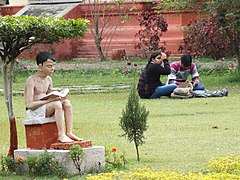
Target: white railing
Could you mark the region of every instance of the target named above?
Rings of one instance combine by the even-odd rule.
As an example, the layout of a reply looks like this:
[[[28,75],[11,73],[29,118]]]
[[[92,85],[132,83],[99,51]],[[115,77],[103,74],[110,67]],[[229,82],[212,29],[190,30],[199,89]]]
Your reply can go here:
[[[53,3],[71,3],[78,2],[82,2],[82,0],[29,0],[29,4],[38,4]]]

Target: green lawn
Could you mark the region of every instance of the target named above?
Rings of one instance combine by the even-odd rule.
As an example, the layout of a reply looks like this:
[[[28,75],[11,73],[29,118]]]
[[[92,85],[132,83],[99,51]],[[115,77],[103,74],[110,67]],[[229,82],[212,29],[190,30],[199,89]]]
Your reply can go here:
[[[128,168],[139,167],[150,165],[159,170],[170,170],[182,172],[203,170],[206,166],[210,158],[227,155],[229,153],[238,154],[240,146],[239,142],[240,136],[239,128],[240,124],[239,119],[240,114],[239,109],[239,94],[231,94],[227,97],[221,98],[177,99],[140,100],[150,112],[148,120],[149,129],[145,133],[146,140],[144,145],[140,147],[141,160],[139,164],[136,160],[135,148],[133,144],[129,144],[127,140],[118,136],[123,133],[118,125],[122,110],[125,106],[128,97],[128,93],[113,93],[99,94],[72,95],[69,97],[72,102],[74,110],[74,132],[78,135],[86,139],[91,139],[94,145],[102,145],[110,148],[116,146],[119,152],[125,151],[129,163]],[[14,99],[14,107],[17,120],[19,144],[19,148],[25,148],[25,135],[24,128],[21,123],[25,116],[23,98],[17,95]],[[0,143],[0,151],[5,155],[9,146],[9,128],[5,105],[1,103],[0,107],[4,113],[0,115],[1,136]],[[219,129],[211,128],[217,125]]]
[[[229,154],[239,154],[240,144],[239,145],[240,135],[239,127],[240,123],[239,119],[240,113],[239,109],[240,89],[239,76],[229,71],[220,72],[200,71],[201,78],[208,90],[221,89],[225,87],[229,88],[229,96],[221,98],[203,98],[181,99],[175,99],[139,100],[150,112],[148,119],[148,129],[145,133],[146,138],[145,143],[140,148],[140,162],[137,162],[134,144],[130,144],[125,138],[119,137],[123,132],[118,125],[121,116],[122,110],[126,106],[129,90],[104,93],[72,93],[68,96],[73,105],[74,117],[74,133],[86,139],[91,139],[94,145],[101,145],[109,148],[116,147],[118,153],[125,152],[128,161],[127,168],[144,167],[149,165],[158,170],[170,170],[180,172],[197,172],[206,170],[208,162],[212,157],[226,156]],[[85,73],[79,71],[71,72],[56,72],[53,76],[54,85],[57,87],[78,85],[101,84],[109,85],[114,84],[127,84],[131,85],[138,78],[138,74],[132,75],[124,75],[119,72],[99,70],[101,73],[97,72]],[[21,93],[14,96],[14,110],[17,121],[19,148],[25,148],[25,133],[22,121],[25,117],[25,107]],[[5,104],[1,103],[0,125],[1,129],[0,136],[0,153],[4,155],[7,153],[9,146],[9,126],[7,112]],[[14,82],[14,91],[22,91],[26,78],[31,74],[23,73],[19,73]],[[4,102],[4,98],[1,94],[0,101]],[[0,78],[0,85],[2,81]]]

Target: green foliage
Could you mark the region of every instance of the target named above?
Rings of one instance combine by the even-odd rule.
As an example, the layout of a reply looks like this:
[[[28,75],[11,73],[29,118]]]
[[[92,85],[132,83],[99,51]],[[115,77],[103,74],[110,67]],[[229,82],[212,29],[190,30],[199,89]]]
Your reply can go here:
[[[200,27],[200,32],[201,31],[206,33],[203,38],[208,39],[205,35],[209,34],[222,34],[227,36],[224,42],[218,37],[212,37],[212,40],[216,39],[219,44],[217,45],[222,46],[220,45],[227,42],[225,41],[230,41],[231,47],[231,51],[234,51],[234,55],[238,58],[238,68],[240,68],[239,63],[240,65],[240,1],[224,0],[219,0],[215,1],[209,0],[202,1],[194,0],[176,0],[172,1],[166,0],[161,4],[164,9],[171,9],[185,10],[186,9],[192,9],[199,12],[203,14],[208,14],[208,19],[213,18],[212,22],[208,23],[210,26],[206,27]],[[221,27],[217,28],[211,30],[211,26],[217,26],[213,24],[216,24]],[[206,50],[208,45],[211,45],[211,42],[206,42],[207,46],[205,48]],[[224,51],[227,49],[221,49]],[[199,30],[199,27],[195,27],[198,28]]]
[[[85,156],[85,152],[84,152],[83,148],[82,148],[78,145],[74,145],[72,146],[71,147],[69,153],[68,153],[74,164],[76,168],[79,172],[80,176],[82,173],[82,171],[81,166]]]
[[[149,114],[144,105],[139,104],[139,97],[135,86],[133,86],[131,90],[125,110],[123,109],[119,124],[125,133],[121,136],[123,136],[127,137],[130,142],[134,141],[137,152],[137,158],[139,162],[139,154],[138,147],[144,143],[144,131],[146,131],[148,127],[147,124],[147,118]]]
[[[14,158],[10,157],[5,157],[1,156],[1,161],[2,171],[6,171],[11,173],[15,173],[17,168],[17,163]]]
[[[29,174],[33,176],[41,176],[52,175],[60,177],[62,177],[62,178],[67,176],[67,172],[64,166],[58,162],[55,158],[54,154],[50,153],[49,154],[46,150],[44,153],[38,156],[32,155],[28,155],[26,161],[26,162],[28,165],[29,170]]]
[[[31,16],[0,16],[0,43],[4,46],[0,50],[0,55],[4,61],[8,56],[11,60],[16,58],[24,49],[28,48],[33,45],[41,43],[46,44],[50,44],[58,42],[62,39],[66,38],[70,38],[83,37],[86,31],[89,26],[89,21],[82,19],[70,19],[66,20],[62,18],[54,18],[46,16],[41,16],[37,17]]]
[[[15,159],[11,157],[5,157],[1,156],[1,160],[2,172],[6,174],[9,173],[16,175],[17,174],[23,175],[24,174],[28,174],[34,176],[55,176],[63,178],[68,176],[67,172],[64,166],[61,164],[56,160],[55,159],[54,154],[49,153],[46,151],[42,154],[38,156],[32,155],[28,155],[26,159],[19,157]]]
[[[161,9],[168,10],[181,10],[192,9],[196,7],[198,7],[200,9],[205,5],[205,1],[193,0],[164,0],[160,2],[159,6]]]
[[[105,172],[107,172],[111,171],[115,169],[120,169],[125,168],[126,162],[127,164],[126,156],[125,152],[123,152],[120,154],[118,154],[117,149],[118,148],[112,147],[114,148],[110,148],[112,149],[110,150],[106,148],[105,153],[105,159],[106,163],[105,168]]]

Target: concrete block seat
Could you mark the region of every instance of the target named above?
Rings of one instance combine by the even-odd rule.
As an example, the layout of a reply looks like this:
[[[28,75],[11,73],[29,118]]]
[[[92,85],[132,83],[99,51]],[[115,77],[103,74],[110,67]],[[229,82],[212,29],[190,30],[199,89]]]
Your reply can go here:
[[[58,134],[56,122],[54,118],[53,117],[49,118],[44,118],[40,117],[36,119],[27,119],[23,121],[23,125],[25,126],[26,138],[26,142],[27,148],[36,149],[48,149],[52,146],[50,145],[57,142]]]
[[[81,167],[82,173],[86,173],[90,172],[94,170],[98,172],[102,171],[104,169],[105,165],[105,148],[102,146],[94,146],[90,148],[84,148],[84,158],[82,162]],[[79,173],[69,155],[69,150],[61,150],[49,149],[51,150],[46,150],[48,153],[52,153],[58,162],[62,164],[66,169],[68,174],[74,175]],[[14,151],[14,158],[17,159],[20,157],[24,159],[26,159],[28,155],[33,155],[38,156],[41,154],[45,153],[45,150],[28,149],[18,149]],[[28,165],[24,162],[22,170],[23,168],[22,173],[20,172],[17,174],[23,174],[27,172]]]

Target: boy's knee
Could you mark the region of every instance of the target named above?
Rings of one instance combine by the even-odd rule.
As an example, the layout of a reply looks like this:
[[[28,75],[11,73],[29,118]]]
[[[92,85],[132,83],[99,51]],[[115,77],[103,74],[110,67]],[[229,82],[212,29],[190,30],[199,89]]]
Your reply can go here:
[[[59,101],[55,101],[53,104],[54,109],[62,109],[62,103]]]
[[[71,102],[67,99],[63,101],[63,107],[66,108],[72,108]]]

